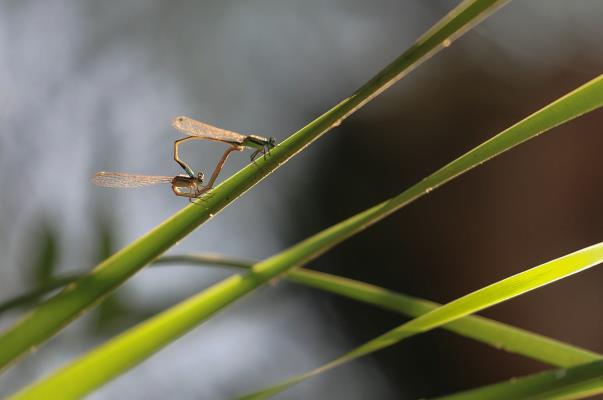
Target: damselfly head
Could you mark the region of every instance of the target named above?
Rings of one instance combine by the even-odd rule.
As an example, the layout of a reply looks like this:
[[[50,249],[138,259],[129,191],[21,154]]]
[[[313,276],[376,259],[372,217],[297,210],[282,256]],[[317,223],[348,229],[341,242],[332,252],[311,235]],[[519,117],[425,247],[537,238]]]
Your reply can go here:
[[[204,173],[202,172],[198,172],[196,179],[198,184],[201,185],[203,183],[204,179]]]
[[[178,116],[172,119],[172,126],[177,129],[183,129],[186,122],[189,121],[189,118],[185,116]]]

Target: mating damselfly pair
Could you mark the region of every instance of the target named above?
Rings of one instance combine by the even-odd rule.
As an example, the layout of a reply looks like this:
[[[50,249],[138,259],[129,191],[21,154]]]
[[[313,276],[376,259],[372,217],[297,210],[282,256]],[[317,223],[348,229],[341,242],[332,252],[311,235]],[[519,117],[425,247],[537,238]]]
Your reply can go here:
[[[187,136],[174,142],[174,160],[182,167],[186,174],[172,176],[152,176],[113,172],[98,172],[92,179],[93,183],[103,187],[126,188],[138,187],[163,183],[171,184],[173,193],[179,196],[189,198],[189,202],[199,198],[213,186],[226,160],[233,151],[243,151],[247,148],[254,150],[251,159],[252,163],[260,154],[265,157],[276,144],[275,138],[267,138],[256,135],[245,135],[212,126],[185,116],[180,116],[173,119],[172,126]],[[219,142],[229,145],[214,169],[207,185],[203,186],[204,176],[202,172],[195,173],[179,156],[179,148],[181,144],[190,140],[207,140]]]

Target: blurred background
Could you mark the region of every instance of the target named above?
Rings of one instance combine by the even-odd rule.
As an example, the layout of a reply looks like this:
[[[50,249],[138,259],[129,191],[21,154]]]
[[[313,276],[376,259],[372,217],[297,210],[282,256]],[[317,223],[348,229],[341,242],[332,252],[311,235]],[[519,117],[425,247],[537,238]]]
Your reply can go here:
[[[171,158],[172,142],[180,136],[170,127],[171,117],[184,114],[230,130],[274,136],[279,142],[352,92],[394,58],[458,3],[454,1],[218,1],[1,1],[0,5],[0,302],[54,277],[89,269],[187,204],[166,186],[116,191],[92,186],[90,176],[101,170],[157,175],[181,173]],[[206,251],[259,260],[399,192],[491,136],[602,72],[603,57],[600,50],[602,1],[531,0],[511,3],[350,118],[172,249],[171,254]],[[601,148],[603,113],[596,111],[523,145],[447,185],[317,259],[311,267],[436,301],[445,302],[519,271],[600,241],[603,235]],[[404,317],[282,282],[255,292],[92,395],[90,399],[228,398],[313,368],[405,321]],[[281,398],[408,399],[439,395],[543,370],[548,367],[440,330],[417,337],[311,380],[284,394]],[[100,306],[0,377],[0,396],[7,395],[150,316],[228,276],[233,271],[185,266],[143,270]],[[602,271],[596,268],[485,311],[484,315],[597,351],[603,351]],[[220,145],[195,141],[185,147],[184,157],[194,168],[209,172],[223,151]],[[248,163],[248,153],[232,155],[221,179]],[[21,310],[0,315],[0,330],[11,325],[21,314]]]

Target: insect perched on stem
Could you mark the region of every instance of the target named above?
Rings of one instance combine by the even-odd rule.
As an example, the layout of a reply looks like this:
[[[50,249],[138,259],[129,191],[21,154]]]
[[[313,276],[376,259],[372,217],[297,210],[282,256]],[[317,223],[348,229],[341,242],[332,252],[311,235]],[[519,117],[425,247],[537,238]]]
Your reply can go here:
[[[177,196],[186,197],[191,201],[198,198],[210,188],[202,186],[204,177],[202,172],[195,177],[190,177],[186,175],[178,175],[174,177],[166,176],[155,176],[139,175],[115,172],[98,172],[92,179],[93,183],[99,186],[117,188],[129,188],[146,186],[164,183],[170,183],[172,186],[172,190]]]
[[[242,151],[246,148],[256,149],[251,156],[251,162],[260,154],[265,155],[276,146],[275,138],[267,138],[256,135],[245,135],[221,129],[184,116],[174,118],[172,122],[173,127],[185,133],[188,137],[174,141],[174,160],[183,168],[187,175],[178,175],[174,177],[164,176],[152,176],[113,172],[98,172],[92,179],[94,184],[104,187],[125,188],[138,187],[163,183],[171,183],[173,192],[178,196],[187,197],[191,201],[200,197],[212,188],[228,157],[234,151]],[[179,145],[188,140],[200,140],[202,139],[224,143],[229,145],[217,164],[207,185],[203,186],[204,174],[200,172],[196,174],[179,156]]]
[[[255,149],[250,158],[252,162],[261,154],[265,156],[270,150],[276,146],[276,138],[267,138],[257,135],[246,135],[222,129],[193,119],[185,116],[180,116],[173,119],[171,126],[188,136],[174,142],[174,159],[186,172],[190,177],[194,176],[193,170],[183,161],[179,158],[179,146],[186,141],[193,140],[207,140],[225,143],[231,146],[222,156],[220,170],[231,151],[242,151],[246,148]]]

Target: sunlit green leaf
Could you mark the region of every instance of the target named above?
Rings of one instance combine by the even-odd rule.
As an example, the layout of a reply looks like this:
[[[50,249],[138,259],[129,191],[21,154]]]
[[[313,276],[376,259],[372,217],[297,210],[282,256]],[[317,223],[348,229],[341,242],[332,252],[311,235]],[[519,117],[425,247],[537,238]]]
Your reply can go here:
[[[435,309],[412,320],[362,345],[327,364],[301,375],[286,380],[275,385],[243,397],[245,399],[262,399],[270,397],[287,389],[292,386],[335,367],[395,344],[405,339],[441,326],[465,316],[479,311],[581,271],[603,262],[603,243],[599,243],[525,271],[485,287]]]

